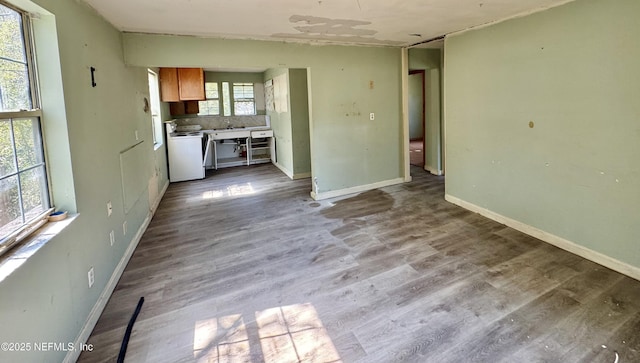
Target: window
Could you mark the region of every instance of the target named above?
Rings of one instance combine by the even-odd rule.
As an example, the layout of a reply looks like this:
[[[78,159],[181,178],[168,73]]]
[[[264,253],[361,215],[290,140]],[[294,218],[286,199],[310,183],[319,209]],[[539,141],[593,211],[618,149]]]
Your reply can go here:
[[[243,115],[256,115],[256,111],[254,89],[253,83],[232,83],[224,81],[225,82],[205,82],[205,101],[199,101],[199,107],[200,111],[197,115],[220,115],[224,116]]]
[[[205,101],[199,101],[199,111],[198,115],[220,115],[220,100],[218,86],[218,82],[205,82]]]
[[[51,210],[42,138],[39,106],[29,38],[30,34],[30,23],[27,13],[0,3],[0,191],[0,254],[7,251],[9,247],[39,226],[38,222],[44,221]]]
[[[256,115],[255,101],[254,90],[254,85],[251,83],[233,83],[233,93],[234,111],[234,115]]]
[[[152,134],[154,145],[156,149],[162,145],[163,141],[162,126],[160,106],[160,99],[159,90],[158,75],[154,72],[148,69],[148,77],[150,97],[150,109],[152,126]]]
[[[223,107],[223,115],[226,116],[230,116],[231,114],[230,99],[230,95],[229,82],[222,82]]]

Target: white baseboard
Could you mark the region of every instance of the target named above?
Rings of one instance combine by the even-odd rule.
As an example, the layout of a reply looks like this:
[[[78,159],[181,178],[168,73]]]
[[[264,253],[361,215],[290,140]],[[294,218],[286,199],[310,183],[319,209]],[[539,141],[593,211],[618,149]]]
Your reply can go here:
[[[286,168],[280,164],[276,162],[272,163],[292,180],[296,180],[300,179],[309,178],[311,177],[311,172],[304,173],[300,173],[296,174]]]
[[[272,163],[286,175],[291,179],[293,180],[294,176],[293,173],[280,164],[276,162]]]
[[[295,180],[309,178],[311,177],[311,172],[305,172],[307,173],[302,173],[294,174],[293,176],[293,180]]]
[[[131,257],[148,226],[158,206],[168,187],[169,183],[168,180],[156,199],[150,207],[149,213],[133,238],[123,256],[116,267],[107,284],[103,290],[88,316],[83,328],[80,332],[74,343],[74,347],[79,347],[87,341],[99,318],[106,305]],[[70,350],[63,361],[65,363],[72,363],[77,361],[81,352],[80,350]]]
[[[170,184],[168,180],[167,180],[163,187],[158,196],[151,207],[150,211],[151,213],[151,218],[155,212],[157,209],[169,185]]]
[[[436,168],[430,167],[432,166],[426,166],[425,164],[424,170],[425,170],[434,175],[439,176],[443,175],[443,171]]]
[[[552,234],[545,231],[491,211],[487,209],[465,201],[453,196],[446,194],[445,199],[449,202],[484,216],[497,222],[539,239],[550,244],[601,265],[640,281],[640,268],[628,264],[601,253],[580,245],[576,243]]]
[[[343,196],[351,194],[358,193],[370,190],[384,187],[392,185],[404,183],[404,178],[397,178],[395,179],[387,180],[370,184],[357,186],[343,189],[319,193],[311,192],[311,197],[315,200],[320,200],[337,197]]]

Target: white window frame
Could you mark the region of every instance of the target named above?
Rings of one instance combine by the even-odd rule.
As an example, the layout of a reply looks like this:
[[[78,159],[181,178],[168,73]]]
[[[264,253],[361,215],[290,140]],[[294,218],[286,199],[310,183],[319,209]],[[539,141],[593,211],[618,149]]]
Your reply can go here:
[[[160,101],[159,81],[159,77],[157,73],[150,69],[148,69],[149,91],[150,97],[149,108],[151,116],[152,138],[153,136],[154,149],[156,150],[163,145],[163,136]]]
[[[219,83],[217,82],[205,82],[205,95],[206,93],[206,84],[215,84],[217,85],[218,93],[218,97],[216,98],[210,98],[206,97],[204,101],[199,101],[199,110],[200,110],[202,111],[198,113],[198,115],[203,116],[219,116],[222,114],[221,93],[221,88]],[[206,102],[208,101],[214,101],[218,103],[218,113],[216,114],[204,113],[202,110],[207,109],[205,106],[204,108],[202,102]]]
[[[236,103],[241,102],[246,103],[244,102],[249,102],[253,104],[253,108],[252,113],[247,114],[243,114],[240,116],[256,115],[255,87],[254,83],[248,82],[233,82],[231,86],[231,94],[233,107],[232,108],[232,114],[236,116]],[[249,98],[245,97],[241,98],[236,98],[235,89],[236,86],[245,87],[251,86],[253,97]]]
[[[0,176],[2,180],[17,176],[19,196],[21,225],[10,231],[5,235],[0,235],[0,255],[7,253],[13,246],[22,241],[46,222],[49,215],[53,211],[51,194],[45,148],[44,136],[42,130],[42,113],[40,106],[36,68],[33,53],[33,40],[31,24],[31,19],[27,12],[10,4],[0,1],[1,5],[20,14],[22,22],[22,32],[29,83],[32,110],[0,111],[0,120],[8,120],[11,128],[10,133],[16,171]],[[36,130],[39,134],[38,140],[40,140],[38,147],[41,154],[41,162],[21,169],[17,157],[13,124],[14,120],[23,120],[25,119],[37,119]],[[23,196],[21,188],[21,175],[37,168],[44,168],[44,179],[41,186],[43,188],[42,195],[43,209],[36,215],[31,215],[28,220],[24,209]]]

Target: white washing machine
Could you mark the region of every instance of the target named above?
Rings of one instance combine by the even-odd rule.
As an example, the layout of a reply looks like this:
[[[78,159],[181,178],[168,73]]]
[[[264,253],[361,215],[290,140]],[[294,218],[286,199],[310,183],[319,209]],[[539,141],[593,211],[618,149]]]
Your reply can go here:
[[[195,129],[187,130],[176,130],[176,126],[174,122],[166,122],[169,177],[170,182],[175,182],[199,179],[205,178],[205,169],[203,161],[203,132]]]

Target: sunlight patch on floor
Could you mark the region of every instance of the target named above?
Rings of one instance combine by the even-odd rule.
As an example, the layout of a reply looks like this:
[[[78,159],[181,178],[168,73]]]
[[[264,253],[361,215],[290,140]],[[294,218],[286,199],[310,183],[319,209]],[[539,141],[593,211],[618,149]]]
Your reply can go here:
[[[245,183],[243,184],[235,184],[222,189],[206,191],[202,195],[202,199],[217,199],[225,197],[235,197],[255,194],[256,192],[251,184],[252,183]]]
[[[240,314],[199,321],[195,324],[193,349],[194,355],[198,362],[218,363],[227,362],[249,362],[254,361],[256,356],[261,355],[265,363],[312,363],[337,363],[342,362],[338,353],[312,304],[307,303],[272,308],[255,312],[255,327],[252,332],[247,326]],[[250,340],[260,342],[261,352],[251,352]]]

